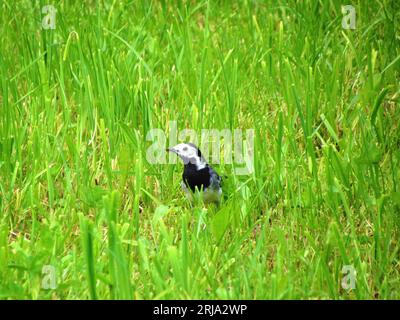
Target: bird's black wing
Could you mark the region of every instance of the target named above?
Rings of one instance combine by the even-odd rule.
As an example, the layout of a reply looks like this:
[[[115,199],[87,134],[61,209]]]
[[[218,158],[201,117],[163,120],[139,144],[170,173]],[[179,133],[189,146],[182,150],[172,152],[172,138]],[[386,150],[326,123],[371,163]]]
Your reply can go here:
[[[190,188],[194,193],[196,186],[199,190],[203,189],[204,190],[208,187],[209,187],[211,181],[209,167],[205,167],[201,170],[197,170],[194,165],[186,165],[183,173],[182,178],[187,187]]]
[[[210,187],[213,189],[219,189],[221,186],[222,179],[212,167],[208,166],[210,178]]]

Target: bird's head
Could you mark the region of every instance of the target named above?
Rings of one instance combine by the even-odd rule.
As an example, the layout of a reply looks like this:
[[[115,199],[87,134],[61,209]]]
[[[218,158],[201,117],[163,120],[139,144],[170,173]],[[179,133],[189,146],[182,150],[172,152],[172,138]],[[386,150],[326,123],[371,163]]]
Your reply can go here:
[[[189,164],[193,164],[197,166],[197,168],[201,168],[205,166],[207,164],[206,163],[199,149],[194,144],[190,143],[182,143],[173,147],[167,148],[167,151],[172,152],[178,155],[183,161],[185,165]]]

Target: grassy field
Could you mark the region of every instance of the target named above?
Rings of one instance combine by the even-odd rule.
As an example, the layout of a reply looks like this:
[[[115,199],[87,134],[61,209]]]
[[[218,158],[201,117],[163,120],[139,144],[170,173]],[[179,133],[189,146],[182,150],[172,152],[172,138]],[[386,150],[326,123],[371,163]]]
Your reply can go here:
[[[400,299],[400,109],[400,3],[394,0],[351,1],[238,1],[53,1],[56,11],[55,30],[42,28],[44,1],[0,0],[0,299]],[[226,175],[225,199],[220,206],[189,206],[180,188],[182,164],[156,164],[147,162],[146,153],[152,142],[145,139],[148,132],[156,127],[168,133],[171,121],[176,121],[178,129],[254,129],[254,172],[247,175],[235,175],[235,164],[212,164],[221,175]],[[356,29],[343,29],[341,5],[353,4],[356,14]],[[356,272],[353,290],[342,286],[348,267]]]

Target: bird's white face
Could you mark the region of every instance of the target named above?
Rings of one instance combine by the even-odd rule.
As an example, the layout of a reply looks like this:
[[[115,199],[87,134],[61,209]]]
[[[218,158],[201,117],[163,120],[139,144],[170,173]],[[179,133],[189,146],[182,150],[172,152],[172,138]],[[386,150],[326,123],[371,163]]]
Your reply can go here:
[[[200,157],[198,155],[198,149],[195,147],[191,145],[184,143],[182,143],[168,149],[166,150],[176,154],[182,159],[185,164],[192,163],[192,164],[196,164],[199,168],[203,167],[203,164],[204,160]]]

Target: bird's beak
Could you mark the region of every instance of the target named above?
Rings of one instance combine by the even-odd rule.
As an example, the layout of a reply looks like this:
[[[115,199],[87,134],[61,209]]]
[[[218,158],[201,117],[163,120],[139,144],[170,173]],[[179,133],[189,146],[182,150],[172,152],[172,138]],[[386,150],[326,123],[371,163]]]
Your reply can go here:
[[[166,150],[167,152],[171,152],[176,153],[175,149],[171,148],[167,148]]]

